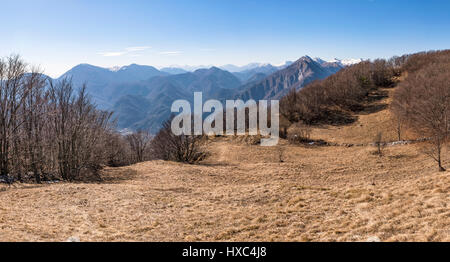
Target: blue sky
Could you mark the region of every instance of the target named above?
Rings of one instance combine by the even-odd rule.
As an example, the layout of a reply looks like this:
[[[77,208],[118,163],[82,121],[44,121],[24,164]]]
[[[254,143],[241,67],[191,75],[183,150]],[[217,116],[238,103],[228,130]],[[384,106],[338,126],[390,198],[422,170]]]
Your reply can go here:
[[[63,0],[0,0],[3,24],[0,28],[0,56],[18,53],[29,63],[40,65],[50,76],[57,76],[79,63],[88,63],[105,67],[135,63],[159,67],[173,65],[213,65],[234,64],[241,65],[253,62],[264,62],[279,64],[287,60],[295,60],[304,55],[326,59],[339,58],[370,58],[385,57],[426,50],[450,48],[450,1],[392,0],[316,0],[312,1],[226,0]]]

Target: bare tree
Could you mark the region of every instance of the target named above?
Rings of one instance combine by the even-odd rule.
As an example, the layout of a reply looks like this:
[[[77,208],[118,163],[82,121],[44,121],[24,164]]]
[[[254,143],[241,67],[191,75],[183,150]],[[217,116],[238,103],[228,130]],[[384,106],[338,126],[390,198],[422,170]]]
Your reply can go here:
[[[395,129],[397,136],[398,141],[402,141],[403,137],[403,131],[405,123],[404,117],[399,114],[393,114],[392,123],[392,124]]]
[[[280,114],[286,119],[291,122],[297,122],[300,118],[298,105],[299,107],[299,98],[297,92],[295,88],[292,88],[287,95],[286,95],[281,99],[280,104]]]
[[[173,134],[171,130],[171,119],[170,119],[164,123],[161,129],[152,141],[152,151],[154,156],[159,159],[166,160],[181,162],[192,164],[196,163],[206,158],[208,154],[204,145],[205,144],[205,140],[203,136],[187,135],[182,135],[178,136]]]
[[[106,132],[105,141],[106,161],[106,165],[115,167],[124,166],[136,163],[136,159],[132,153],[132,151],[128,141],[120,134],[116,132],[111,132],[107,133]]]
[[[40,183],[44,179],[55,177],[70,181],[83,178],[90,174],[97,175],[99,170],[113,158],[117,159],[119,150],[126,162],[130,164],[130,151],[125,139],[114,130],[110,112],[98,110],[91,101],[84,86],[76,91],[70,78],[59,81],[51,81],[44,76],[38,68],[29,68],[16,54],[0,60],[0,181],[6,181],[29,180],[33,176],[36,183]]]
[[[407,79],[403,82],[395,93],[394,100],[392,104],[393,111],[397,116],[404,117],[407,121],[408,125],[420,136],[427,138],[428,144],[425,153],[437,162],[440,172],[445,170],[442,164],[442,150],[446,142],[448,142],[450,131],[450,87],[447,80],[450,79],[450,72],[448,69],[449,64],[448,63],[431,64],[409,75]]]
[[[447,138],[440,136],[435,136],[428,140],[428,146],[426,146],[422,147],[421,151],[426,155],[436,161],[438,164],[439,171],[446,171],[446,170],[442,165],[442,152]]]
[[[378,59],[373,62],[372,80],[373,79],[375,85],[377,86],[384,87],[388,87],[392,86],[393,82],[392,79],[395,73],[392,64],[391,64],[387,61],[382,59]]]
[[[146,160],[148,160],[148,154],[147,154],[152,137],[148,131],[140,130],[127,136],[126,139],[128,142],[132,151],[135,156],[136,162],[142,162]]]
[[[5,177],[9,175],[11,171],[10,161],[17,162],[19,154],[18,147],[19,139],[15,135],[22,123],[19,116],[23,103],[27,96],[27,90],[24,86],[24,80],[26,65],[20,58],[19,56],[14,55],[1,60],[0,61],[0,175]],[[18,179],[21,180],[21,176],[19,172]]]
[[[63,179],[70,180],[78,179],[82,170],[88,170],[95,173],[99,170],[103,161],[101,158],[103,152],[102,139],[106,130],[108,130],[111,116],[111,113],[97,110],[91,102],[89,97],[86,92],[86,86],[84,86],[75,94],[72,83],[70,79],[64,79],[56,83],[50,82],[50,94],[52,127],[54,130],[54,137],[57,147],[57,155],[59,172]]]
[[[383,154],[383,150],[385,146],[385,144],[383,140],[383,134],[382,132],[378,132],[376,136],[375,135],[374,144],[375,145],[377,149],[376,153],[378,154],[376,155],[382,156]]]
[[[27,159],[25,167],[33,172],[36,183],[41,183],[41,175],[43,172],[43,167],[45,164],[44,153],[43,130],[46,122],[47,106],[48,100],[44,90],[47,80],[46,78],[42,76],[39,69],[35,69],[26,77],[25,86],[28,90],[26,98],[23,107],[23,119],[24,125],[23,125],[25,141],[22,142],[26,144],[24,152]]]

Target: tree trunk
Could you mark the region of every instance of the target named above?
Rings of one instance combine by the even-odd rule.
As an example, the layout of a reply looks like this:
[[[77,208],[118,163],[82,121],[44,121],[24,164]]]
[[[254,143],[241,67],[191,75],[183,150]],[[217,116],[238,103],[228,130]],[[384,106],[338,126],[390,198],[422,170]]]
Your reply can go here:
[[[439,167],[439,171],[441,172],[445,172],[446,170],[442,165],[442,163],[440,157],[439,158],[438,163]]]
[[[445,172],[446,171],[444,167],[443,169],[441,155],[442,149],[442,145],[441,140],[438,140],[438,146],[437,150],[438,158],[439,171],[441,172]]]

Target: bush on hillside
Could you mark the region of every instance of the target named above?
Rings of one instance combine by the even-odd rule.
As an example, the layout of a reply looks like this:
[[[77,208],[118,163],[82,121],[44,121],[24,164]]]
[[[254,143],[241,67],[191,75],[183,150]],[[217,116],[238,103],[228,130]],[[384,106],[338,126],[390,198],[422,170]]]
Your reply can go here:
[[[298,144],[310,142],[311,132],[312,131],[310,126],[304,124],[298,123],[297,123],[288,130],[288,141],[293,144]]]
[[[171,120],[167,120],[161,129],[151,142],[151,149],[154,157],[163,160],[181,162],[192,164],[197,163],[205,159],[208,155],[208,153],[205,146],[206,140],[204,136],[187,135],[182,135],[178,136],[173,134],[171,128]]]

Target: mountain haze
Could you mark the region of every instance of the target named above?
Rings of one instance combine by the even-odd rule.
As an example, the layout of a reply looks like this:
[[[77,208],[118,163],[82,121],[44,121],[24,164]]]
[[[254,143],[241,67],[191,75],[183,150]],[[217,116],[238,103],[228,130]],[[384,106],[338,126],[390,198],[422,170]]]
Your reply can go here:
[[[162,72],[151,66],[145,66],[133,64],[114,70],[108,69],[87,64],[80,64],[71,69],[57,79],[70,78],[77,87],[87,83],[87,89],[94,99],[100,108],[106,109],[112,106],[110,99],[111,93],[111,86],[124,83],[135,82],[148,79],[152,77],[169,75],[168,73]]]
[[[262,73],[266,76],[267,76],[281,69],[270,64],[266,64],[251,69],[243,70],[245,71],[236,72],[233,74],[237,77],[244,83],[255,81],[255,76],[261,76]]]
[[[173,75],[177,74],[181,74],[189,72],[188,71],[181,68],[173,67],[164,67],[166,68],[161,68],[160,71],[168,73]]]
[[[194,92],[203,92],[203,100],[225,97],[231,97],[241,85],[239,79],[229,72],[220,69],[216,67],[208,69],[201,69],[188,73],[166,76],[160,76],[154,77],[146,81],[142,81],[134,84],[118,85],[115,88],[123,91],[125,95],[120,97],[115,103],[112,108],[118,118],[118,123],[120,128],[125,128],[140,129],[144,128],[149,129],[154,133],[158,130],[162,122],[166,120],[171,114],[170,109],[172,102],[178,99],[184,99],[192,102]]]

